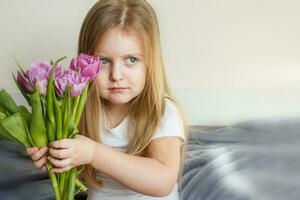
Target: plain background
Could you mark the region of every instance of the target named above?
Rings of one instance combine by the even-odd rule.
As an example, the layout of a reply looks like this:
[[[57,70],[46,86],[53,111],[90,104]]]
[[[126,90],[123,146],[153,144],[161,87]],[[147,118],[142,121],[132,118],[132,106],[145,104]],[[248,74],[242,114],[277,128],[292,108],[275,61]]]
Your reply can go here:
[[[196,125],[229,125],[236,122],[252,119],[292,117],[300,116],[300,0],[148,0],[156,11],[159,21],[165,65],[168,77],[173,93],[181,104],[189,119],[189,124]],[[33,61],[38,59],[51,60],[67,55],[69,60],[64,62],[66,66],[70,59],[76,55],[77,43],[80,27],[85,15],[89,9],[96,1],[92,0],[0,0],[0,47],[0,88],[4,88],[17,97],[19,94],[11,76],[11,72],[16,72],[16,66],[13,59],[15,56],[26,68]],[[23,102],[19,96],[18,102]]]

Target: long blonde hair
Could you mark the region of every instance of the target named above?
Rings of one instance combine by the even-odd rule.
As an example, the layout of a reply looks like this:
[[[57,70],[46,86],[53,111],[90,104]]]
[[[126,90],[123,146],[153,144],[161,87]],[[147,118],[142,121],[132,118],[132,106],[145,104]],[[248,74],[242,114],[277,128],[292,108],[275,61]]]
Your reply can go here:
[[[143,92],[130,102],[128,114],[130,121],[131,132],[129,143],[127,149],[127,153],[141,156],[149,144],[153,135],[159,126],[165,109],[165,98],[169,98],[178,106],[171,94],[166,78],[163,63],[158,24],[155,12],[151,6],[144,0],[100,0],[90,9],[83,22],[80,33],[78,47],[78,53],[94,54],[95,45],[99,42],[104,34],[109,30],[117,27],[129,33],[133,32],[138,34],[142,40],[144,49],[146,68],[146,83]],[[101,119],[100,113],[104,105],[101,99],[95,82],[92,82],[89,89],[89,94],[85,108],[80,123],[80,133],[96,141],[100,141]],[[91,166],[87,165],[84,169],[82,175],[86,182],[91,186],[96,187],[101,185],[101,181],[96,179],[96,172]],[[183,117],[184,125],[186,119]],[[182,112],[178,109],[182,116]],[[181,164],[184,162],[182,158]]]

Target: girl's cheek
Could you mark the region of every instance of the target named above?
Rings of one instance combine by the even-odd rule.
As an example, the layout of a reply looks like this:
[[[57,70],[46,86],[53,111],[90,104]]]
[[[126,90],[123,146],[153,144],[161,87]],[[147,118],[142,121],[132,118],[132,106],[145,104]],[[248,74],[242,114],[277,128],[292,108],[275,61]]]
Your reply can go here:
[[[110,71],[109,67],[105,66],[104,65],[101,69],[101,70],[98,76],[101,80],[102,79],[109,76]]]
[[[100,72],[98,76],[97,77],[97,81],[101,81],[105,79],[109,74],[109,70],[108,69],[103,67]]]
[[[109,67],[108,64],[103,64],[101,68],[101,71],[104,72],[108,71]]]

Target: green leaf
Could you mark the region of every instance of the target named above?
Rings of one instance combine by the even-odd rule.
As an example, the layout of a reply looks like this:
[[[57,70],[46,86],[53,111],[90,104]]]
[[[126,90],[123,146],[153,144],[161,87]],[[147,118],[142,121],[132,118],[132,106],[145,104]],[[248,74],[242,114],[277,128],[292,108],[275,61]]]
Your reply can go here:
[[[28,127],[30,126],[31,114],[27,109],[25,106],[19,106],[19,112],[22,118],[26,124],[27,132],[27,137],[30,144],[30,146],[35,146],[34,142],[33,142],[29,132]]]
[[[11,113],[5,109],[0,105],[0,109],[3,114],[7,116],[6,117],[11,115]]]
[[[15,62],[20,71],[24,74],[25,74],[25,71],[19,61],[14,57]]]
[[[0,120],[6,118],[8,116],[6,114],[0,111]]]
[[[30,124],[31,114],[27,109],[25,106],[19,106],[19,111],[23,120],[25,121],[28,126]]]
[[[0,106],[11,114],[17,113],[19,110],[19,109],[12,97],[3,89],[0,92]]]
[[[14,142],[15,138],[10,135],[1,125],[0,123],[0,138],[3,139],[13,140]]]
[[[34,142],[31,137],[29,130],[27,135],[28,139],[28,140],[31,146],[32,147],[36,146]]]
[[[32,113],[30,123],[30,134],[31,138],[34,143],[36,147],[41,148],[39,147],[47,146],[48,142],[47,140],[46,129],[45,127],[43,114],[41,101],[40,96],[40,95],[37,90],[36,92],[33,93],[30,98],[30,102],[32,109]]]
[[[27,136],[28,134],[28,129],[26,125],[26,124],[22,118],[21,114],[18,112],[6,118],[1,120],[0,123],[1,127],[12,137],[9,138],[13,138],[26,147],[30,147],[31,146],[29,141],[28,140]]]
[[[4,113],[5,115],[6,112],[4,108],[0,105],[0,112]]]

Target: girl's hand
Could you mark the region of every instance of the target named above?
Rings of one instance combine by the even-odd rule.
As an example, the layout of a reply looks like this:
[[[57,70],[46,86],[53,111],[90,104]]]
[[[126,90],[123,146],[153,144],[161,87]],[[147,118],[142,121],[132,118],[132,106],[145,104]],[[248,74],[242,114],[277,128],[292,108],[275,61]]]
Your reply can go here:
[[[47,155],[45,155],[48,149],[47,147],[43,147],[39,149],[36,147],[30,147],[32,148],[28,148],[25,150],[25,154],[28,156],[30,156],[33,162],[33,164],[36,168],[41,169],[46,172],[46,168],[45,165],[47,161],[46,156]]]
[[[49,150],[49,155],[47,158],[54,166],[51,171],[55,173],[61,173],[65,171],[67,171],[74,167],[91,163],[94,157],[94,154],[97,144],[96,142],[92,140],[87,137],[81,135],[77,135],[76,138],[72,139],[64,139],[57,141],[55,141],[49,144],[50,149]]]

